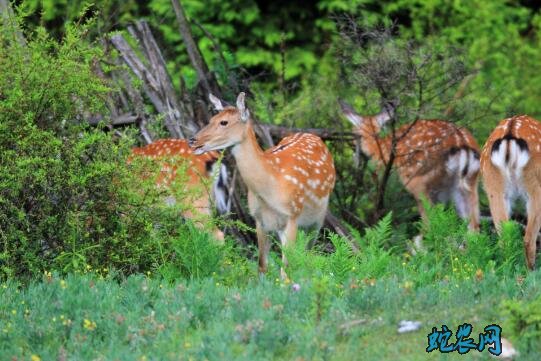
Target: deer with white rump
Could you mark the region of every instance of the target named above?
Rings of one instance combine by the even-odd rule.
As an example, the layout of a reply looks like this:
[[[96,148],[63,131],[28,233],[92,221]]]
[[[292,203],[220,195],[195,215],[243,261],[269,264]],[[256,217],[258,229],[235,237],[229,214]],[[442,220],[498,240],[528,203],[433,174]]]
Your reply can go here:
[[[395,154],[394,165],[405,188],[415,197],[422,220],[426,223],[427,215],[422,202],[423,198],[432,203],[454,201],[457,212],[461,218],[469,220],[469,228],[475,231],[479,229],[478,181],[479,169],[479,147],[470,132],[452,123],[440,120],[417,120],[416,122],[399,127],[395,132]],[[387,122],[392,119],[394,110],[393,105],[374,116],[360,116],[346,103],[340,102],[343,114],[354,125],[356,132],[360,135],[362,151],[381,165],[389,163],[393,142],[392,133],[382,138],[379,134]]]
[[[322,140],[317,136],[306,133],[297,133],[284,138],[277,146],[263,151],[258,145],[249,111],[245,104],[245,93],[239,93],[235,107],[229,106],[224,107],[219,99],[210,94],[210,99],[218,113],[210,120],[209,124],[190,140],[190,144],[196,154],[231,147],[240,174],[248,189],[248,203],[251,215],[255,218],[259,252],[259,271],[264,274],[267,270],[267,259],[270,248],[268,237],[269,232],[277,232],[283,248],[296,240],[297,226],[320,228],[323,224],[328,205],[329,197],[335,182],[335,171],[332,156]],[[282,251],[283,266],[287,267],[287,261]],[[281,272],[282,278],[287,277],[282,267]]]
[[[524,246],[527,266],[531,270],[535,268],[536,248],[536,241],[541,225],[541,123],[526,115],[509,118],[502,120],[489,137],[483,149],[481,156],[481,170],[485,189],[487,193],[493,221],[498,232],[501,232],[501,223],[509,219],[514,200],[521,198],[525,201],[528,220],[524,237]]]

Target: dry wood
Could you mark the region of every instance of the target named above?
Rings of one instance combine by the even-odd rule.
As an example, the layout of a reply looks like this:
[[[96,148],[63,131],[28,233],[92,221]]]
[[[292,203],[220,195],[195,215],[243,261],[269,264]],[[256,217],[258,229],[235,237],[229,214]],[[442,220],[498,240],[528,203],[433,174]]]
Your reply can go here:
[[[158,112],[164,116],[164,121],[165,125],[172,137],[179,138],[187,138],[194,134],[198,127],[193,120],[188,116],[188,112],[179,101],[175,92],[169,75],[167,71],[165,62],[161,53],[147,23],[143,21],[138,21],[134,27],[129,27],[130,34],[137,40],[139,48],[139,52],[144,56],[146,61],[141,60],[123,36],[119,34],[112,36],[110,40],[113,45],[120,53],[124,61],[136,76],[142,81],[144,91]]]
[[[7,25],[13,29],[13,33],[15,37],[17,42],[22,46],[26,46],[26,41],[22,32],[18,26],[15,15],[11,6],[9,0],[0,0],[0,16],[3,22]]]
[[[179,31],[183,39],[190,60],[197,74],[200,83],[204,89],[206,94],[211,93],[221,98],[221,92],[217,83],[210,72],[205,60],[204,60],[198,47],[194,40],[190,26],[183,8],[179,0],[172,0],[172,3],[179,27]]]

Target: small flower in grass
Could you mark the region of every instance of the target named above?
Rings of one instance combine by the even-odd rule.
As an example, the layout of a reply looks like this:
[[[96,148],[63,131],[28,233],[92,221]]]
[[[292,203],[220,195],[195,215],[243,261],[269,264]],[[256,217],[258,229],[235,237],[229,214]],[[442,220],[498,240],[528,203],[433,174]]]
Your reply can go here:
[[[409,281],[405,281],[403,285],[403,289],[407,292],[409,292],[413,286],[413,282]]]
[[[67,284],[65,280],[61,279],[63,280],[60,280],[60,287],[63,289],[67,288]]]
[[[14,316],[15,315],[17,314],[17,310],[13,309],[12,308],[11,312]]]
[[[301,287],[300,284],[296,283],[294,283],[291,287],[294,292],[296,292],[300,291]]]
[[[91,331],[95,330],[97,326],[95,322],[87,319],[84,319],[83,322],[83,327],[88,330]]]
[[[2,285],[3,289],[7,289],[8,288],[7,284],[3,283],[5,284]]]
[[[41,361],[41,359],[38,355],[33,354],[30,359],[32,360],[30,361]]]
[[[479,281],[481,281],[483,279],[484,275],[483,271],[481,269],[477,269],[475,273],[475,278]]]

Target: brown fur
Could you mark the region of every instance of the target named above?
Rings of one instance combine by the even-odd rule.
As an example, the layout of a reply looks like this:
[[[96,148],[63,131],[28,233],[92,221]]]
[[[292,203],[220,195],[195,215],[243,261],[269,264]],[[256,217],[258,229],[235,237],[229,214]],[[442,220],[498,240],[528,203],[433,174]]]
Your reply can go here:
[[[231,146],[240,173],[248,189],[248,201],[251,215],[255,218],[259,250],[259,269],[263,274],[267,269],[267,258],[270,245],[267,239],[268,233],[274,231],[278,232],[283,246],[295,241],[298,226],[307,226],[312,224],[318,229],[322,225],[328,205],[328,198],[334,186],[335,172],[332,156],[321,139],[315,135],[304,133],[297,133],[285,138],[276,146],[265,151],[261,149],[257,142],[251,120],[242,120],[238,108],[227,107],[211,119],[208,126],[201,130],[193,139],[192,147],[199,152],[223,148]],[[288,263],[283,255],[284,266]]]
[[[491,134],[486,142],[481,155],[481,170],[484,184],[488,197],[492,218],[498,232],[501,232],[501,223],[510,217],[509,211],[511,207],[510,200],[506,198],[510,187],[517,187],[519,191],[527,195],[528,201],[527,214],[528,220],[524,237],[525,254],[528,268],[535,269],[536,241],[541,225],[541,123],[531,117],[524,115],[503,119]],[[528,147],[529,159],[522,170],[520,179],[510,183],[509,179],[500,168],[494,165],[491,158],[495,143],[507,136],[525,141]],[[508,171],[512,164],[508,164]],[[503,151],[509,152],[509,148]]]
[[[446,167],[446,163],[454,151],[466,150],[471,151],[478,156],[479,152],[479,147],[470,132],[451,123],[440,120],[419,120],[412,124],[405,124],[396,130],[396,153],[393,165],[396,169],[403,184],[416,200],[421,217],[426,223],[427,217],[422,201],[423,197],[430,202],[438,202],[438,194],[454,192],[455,183],[451,182],[449,171]],[[356,130],[361,137],[361,145],[363,152],[372,158],[381,166],[389,162],[392,145],[392,135],[380,136],[381,126],[377,119],[385,114],[374,116],[366,116],[362,117],[352,112],[351,108],[346,105],[342,109],[350,121],[352,116],[357,118]],[[479,230],[478,179],[478,165],[476,170],[471,170],[461,181],[462,186],[458,190],[465,202],[469,220],[470,229]],[[452,177],[462,177],[459,173]]]
[[[201,155],[194,155],[187,141],[183,139],[160,139],[146,146],[132,149],[132,156],[130,160],[135,156],[142,156],[149,157],[155,160],[156,166],[162,168],[156,180],[157,186],[167,188],[176,179],[178,168],[185,169],[187,173],[186,186],[187,190],[195,193],[199,196],[192,200],[191,208],[182,213],[183,217],[194,220],[196,225],[203,226],[199,220],[210,217],[212,213],[211,207],[210,194],[211,175],[207,169],[207,165],[216,162],[219,157],[219,153],[215,152],[211,152]],[[223,242],[224,238],[224,234],[219,229],[215,228],[213,232],[215,237],[219,242]]]

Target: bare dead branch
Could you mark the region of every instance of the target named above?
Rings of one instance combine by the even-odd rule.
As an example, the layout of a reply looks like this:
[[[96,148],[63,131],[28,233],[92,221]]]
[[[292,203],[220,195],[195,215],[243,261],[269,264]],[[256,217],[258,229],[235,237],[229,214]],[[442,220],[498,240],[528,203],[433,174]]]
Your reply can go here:
[[[197,74],[199,82],[202,84],[206,94],[211,93],[221,98],[221,92],[217,84],[211,74],[205,61],[204,60],[198,47],[194,40],[190,26],[180,0],[171,0],[179,27],[179,31],[182,37],[188,53],[191,62]]]

